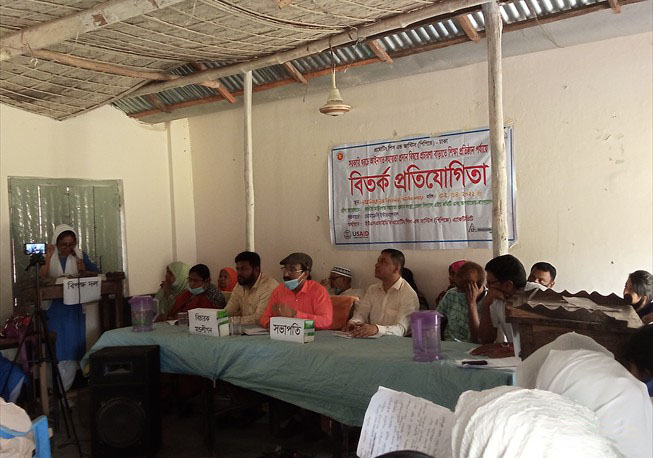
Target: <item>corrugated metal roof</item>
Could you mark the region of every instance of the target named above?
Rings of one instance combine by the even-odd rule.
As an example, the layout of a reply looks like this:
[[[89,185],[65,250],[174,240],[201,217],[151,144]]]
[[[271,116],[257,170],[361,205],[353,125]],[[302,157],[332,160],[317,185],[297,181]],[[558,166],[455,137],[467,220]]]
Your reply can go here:
[[[378,38],[389,55],[447,41],[466,36],[456,18],[445,18],[407,29]],[[605,3],[606,0],[516,0],[501,4],[500,10],[504,25],[508,25],[531,20],[536,18],[540,19],[569,10],[580,9],[599,3]],[[217,95],[216,90],[194,84],[183,87],[170,89],[157,94],[161,101],[167,105],[202,99]],[[334,59],[337,66],[345,65],[377,57],[365,43],[361,42],[333,49]],[[307,74],[330,68],[332,64],[331,51],[292,60],[292,64],[302,73]],[[275,65],[253,71],[253,84],[257,86],[289,79],[291,75],[280,65]],[[158,108],[146,97],[135,97],[116,101],[113,105],[128,115]],[[243,75],[234,75],[218,79],[229,92],[238,92],[243,90],[244,79]],[[475,11],[466,15],[472,26],[480,33],[485,29],[484,18],[481,11]],[[197,71],[190,65],[184,65],[171,72],[180,75],[186,75]],[[209,68],[218,68],[234,62],[224,62],[220,64],[213,62],[203,62]]]

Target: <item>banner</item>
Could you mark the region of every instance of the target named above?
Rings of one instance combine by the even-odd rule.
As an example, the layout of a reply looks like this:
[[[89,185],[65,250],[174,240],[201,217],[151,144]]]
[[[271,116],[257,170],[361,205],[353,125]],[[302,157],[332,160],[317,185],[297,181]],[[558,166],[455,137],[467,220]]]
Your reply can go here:
[[[341,248],[378,250],[389,244],[416,249],[489,248],[492,244],[492,178],[488,128],[430,137],[426,136],[333,147],[329,159],[329,174],[330,224],[332,243]],[[513,131],[512,126],[504,129],[508,190],[507,212],[509,242],[514,243],[516,236],[515,221]]]

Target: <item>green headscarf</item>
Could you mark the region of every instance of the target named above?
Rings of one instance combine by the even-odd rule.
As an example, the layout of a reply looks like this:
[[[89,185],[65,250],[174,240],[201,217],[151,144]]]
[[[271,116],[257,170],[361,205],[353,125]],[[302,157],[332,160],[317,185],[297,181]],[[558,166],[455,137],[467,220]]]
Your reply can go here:
[[[175,277],[175,281],[171,286],[171,294],[167,298],[164,289],[160,288],[155,297],[159,302],[159,313],[164,316],[166,315],[173,306],[178,295],[188,288],[188,279],[190,267],[186,264],[182,262],[172,262],[167,267]]]

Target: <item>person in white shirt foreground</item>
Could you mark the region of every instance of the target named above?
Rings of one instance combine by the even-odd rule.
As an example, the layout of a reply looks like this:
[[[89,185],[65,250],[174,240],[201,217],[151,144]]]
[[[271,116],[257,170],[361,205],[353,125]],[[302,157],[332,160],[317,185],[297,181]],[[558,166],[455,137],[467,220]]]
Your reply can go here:
[[[612,357],[610,352],[587,336],[568,333],[539,349],[516,368],[516,386],[502,386],[482,391],[466,391],[458,398],[454,413],[425,400],[402,393],[393,402],[406,405],[406,397],[414,399],[405,411],[412,411],[417,417],[427,411],[428,418],[420,418],[417,425],[413,416],[401,420],[393,416],[393,409],[382,409],[380,415],[390,418],[368,417],[367,413],[358,451],[367,452],[372,439],[372,449],[385,453],[397,450],[416,450],[437,458],[549,457],[553,458],[606,457],[649,458],[653,455],[653,410],[645,385],[634,377]],[[377,426],[385,434],[379,439]],[[370,458],[375,455],[363,454],[361,458]],[[407,423],[413,426],[406,430]]]
[[[410,329],[410,315],[419,308],[419,302],[417,294],[401,276],[400,272],[405,263],[405,257],[401,251],[393,249],[386,249],[381,252],[375,265],[375,277],[382,282],[373,285],[368,288],[363,298],[358,304],[351,319],[344,328],[355,337],[368,337],[374,335],[388,335],[403,336],[407,335]]]

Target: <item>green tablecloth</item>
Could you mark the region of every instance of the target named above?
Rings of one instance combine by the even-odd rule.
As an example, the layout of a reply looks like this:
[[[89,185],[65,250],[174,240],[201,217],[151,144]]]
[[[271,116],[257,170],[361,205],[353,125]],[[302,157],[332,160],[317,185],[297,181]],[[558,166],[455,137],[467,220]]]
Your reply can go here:
[[[453,409],[460,394],[467,390],[481,390],[512,383],[513,375],[511,371],[457,368],[452,360],[470,358],[466,353],[473,345],[464,343],[442,342],[442,349],[446,359],[429,363],[413,362],[411,338],[386,336],[376,339],[349,339],[333,336],[331,331],[317,331],[314,342],[303,344],[274,341],[267,336],[233,336],[217,338],[190,334],[187,328],[157,323],[153,332],[137,333],[125,328],[105,332],[82,360],[82,368],[87,367],[89,354],[104,347],[138,345],[160,345],[161,372],[198,375],[213,379],[221,379],[230,383],[265,394],[327,416],[347,425],[360,426],[370,399],[380,385],[424,398]]]

